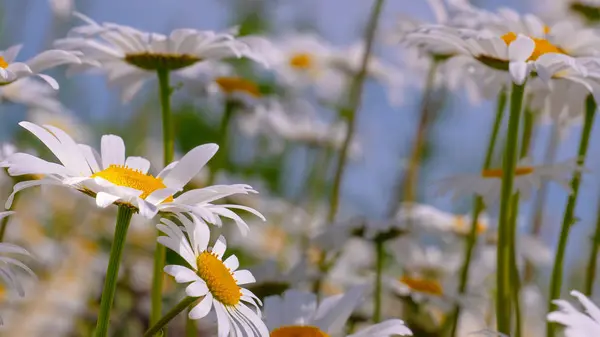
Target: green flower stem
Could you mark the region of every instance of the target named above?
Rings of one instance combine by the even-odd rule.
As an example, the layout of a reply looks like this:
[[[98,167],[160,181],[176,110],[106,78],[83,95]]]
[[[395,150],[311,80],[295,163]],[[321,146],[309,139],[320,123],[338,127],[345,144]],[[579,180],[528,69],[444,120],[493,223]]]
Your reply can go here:
[[[544,181],[538,193],[533,207],[534,211],[532,222],[531,235],[534,237],[538,237],[541,233],[544,212],[547,198],[547,194],[549,182],[548,181]],[[548,145],[545,152],[543,164],[548,165],[554,163],[560,139],[560,126],[556,125],[553,125],[551,134]],[[529,284],[533,279],[535,271],[533,264],[529,261],[525,261],[525,269],[523,279],[524,284]]]
[[[342,109],[340,116],[346,117],[348,125],[347,133],[343,143],[337,163],[333,183],[333,190],[329,210],[327,217],[327,222],[332,223],[335,219],[339,205],[341,185],[342,178],[346,167],[349,148],[355,132],[355,121],[361,102],[363,86],[367,73],[367,68],[371,56],[379,19],[383,8],[384,0],[376,0],[374,4],[365,34],[366,47],[361,60],[361,66],[359,71],[353,79],[349,91],[349,101],[347,107]]]
[[[596,274],[597,263],[598,251],[600,247],[600,205],[599,203],[597,212],[596,227],[594,235],[592,238],[592,242],[589,260],[588,265],[586,272],[585,282],[584,287],[584,293],[587,297],[591,297],[593,294],[594,283]]]
[[[548,299],[548,312],[552,311],[554,307],[552,300],[559,298],[561,293],[564,257],[571,225],[574,223],[574,212],[577,200],[581,178],[581,170],[576,170],[573,174],[571,182],[572,193],[569,195],[565,210],[558,244],[550,284],[550,291]],[[586,101],[585,121],[581,135],[578,152],[578,165],[582,167],[585,163],[590,137],[596,109],[596,103],[590,94]],[[547,326],[547,337],[555,337],[555,332],[554,325],[548,321]]]
[[[237,107],[237,103],[231,99],[227,99],[225,102],[225,106],[219,130],[219,134],[220,138],[219,143],[219,151],[217,154],[210,171],[207,186],[213,185],[216,179],[217,174],[219,170],[223,169],[227,164],[229,149],[228,150],[229,144],[229,133],[231,121]]]
[[[516,251],[517,251],[516,244],[517,220],[518,219],[520,195],[517,193],[512,197],[511,214],[511,219],[510,223],[511,229],[511,272],[513,303],[515,307],[515,331],[512,336],[517,337],[521,337],[522,326],[522,322],[520,300],[520,287],[521,283],[518,269]],[[519,158],[521,159],[525,158],[528,154],[531,146],[533,126],[534,126],[533,113],[526,109],[523,118],[524,125]]]
[[[108,334],[108,329],[110,317],[110,313],[116,289],[118,273],[127,232],[134,210],[126,206],[119,206],[113,242],[112,243],[107,271],[101,298],[100,310],[95,331],[95,337],[106,337]]]
[[[159,91],[162,115],[163,133],[163,155],[165,167],[173,161],[174,153],[174,134],[170,102],[170,98],[172,91],[169,82],[169,70],[165,69],[158,69],[157,73],[159,85]],[[156,242],[155,246],[152,283],[151,292],[151,303],[150,324],[154,323],[161,317],[162,311],[162,297],[163,281],[164,277],[163,270],[165,264],[166,254],[166,248],[162,245]],[[159,233],[157,230],[157,238]]]
[[[350,85],[348,97],[349,101],[346,107],[340,108],[340,117],[346,118],[348,125],[348,129],[336,163],[331,196],[328,213],[325,221],[329,224],[334,223],[339,206],[341,188],[341,184],[347,162],[349,149],[355,132],[355,121],[361,102],[363,87],[367,74],[367,68],[371,55],[380,16],[383,8],[384,0],[375,0],[372,10],[365,32],[365,49],[361,61],[360,69],[353,78]],[[318,265],[322,275],[314,280],[313,285],[313,289],[318,295],[320,290],[323,276],[329,268],[325,262],[326,256],[326,252],[320,254]]]
[[[475,245],[477,241],[477,225],[479,216],[484,207],[483,199],[479,196],[475,196],[473,203],[473,207],[470,231],[465,246],[465,259],[461,269],[458,293],[462,295],[466,293],[468,282],[470,266]],[[506,90],[502,90],[498,96],[494,120],[482,169],[485,170],[491,167],[494,151],[503,117],[507,100]],[[454,311],[451,317],[450,337],[454,337],[456,333],[461,309],[460,305],[455,305]]]
[[[159,321],[155,323],[144,333],[143,337],[151,337],[158,333],[164,327],[176,316],[187,308],[192,304],[199,298],[196,297],[186,297],[181,301],[166,314]]]
[[[0,242],[4,241],[5,232],[11,217],[10,216],[6,216],[1,220],[0,227]],[[11,208],[13,210],[15,210],[20,194],[21,193],[18,193],[14,195],[14,197],[13,202]],[[13,182],[16,183],[16,179],[13,179]]]
[[[513,84],[511,92],[510,109],[510,113],[507,132],[506,145],[504,150],[502,183],[498,232],[497,265],[497,294],[496,305],[497,327],[498,332],[510,335],[511,331],[511,274],[511,257],[514,246],[512,243],[512,231],[510,221],[511,213],[510,209],[513,192],[514,173],[517,161],[520,117],[522,108],[525,84],[519,85]]]
[[[433,59],[429,68],[427,76],[426,83],[420,107],[420,116],[416,135],[414,140],[408,165],[395,199],[391,209],[397,210],[400,205],[400,199],[404,202],[411,202],[416,200],[416,187],[418,179],[420,165],[423,155],[423,149],[426,141],[432,113],[431,101],[434,91],[434,87],[437,71],[440,61]],[[396,213],[394,212],[392,216]]]
[[[381,321],[382,292],[382,282],[383,268],[385,260],[384,241],[380,239],[375,242],[376,258],[376,268],[375,289],[373,295],[374,303],[374,307],[373,322],[377,323]]]

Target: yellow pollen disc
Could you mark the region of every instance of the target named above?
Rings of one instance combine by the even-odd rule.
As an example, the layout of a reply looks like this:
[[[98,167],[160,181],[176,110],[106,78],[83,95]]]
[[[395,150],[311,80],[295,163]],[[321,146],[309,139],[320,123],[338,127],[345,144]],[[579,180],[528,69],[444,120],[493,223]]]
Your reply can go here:
[[[465,217],[463,216],[456,216],[454,219],[454,228],[456,232],[461,233],[468,233],[470,230],[471,223],[466,221]],[[487,226],[481,222],[479,221],[478,220],[476,227],[476,233],[479,234],[483,233],[487,228]]]
[[[549,34],[551,29],[549,26],[545,25],[544,26],[543,30],[544,34]]]
[[[264,239],[263,244],[266,251],[274,255],[277,255],[281,253],[285,247],[287,239],[287,233],[281,228],[277,226],[271,226],[266,229],[266,233],[264,235]]]
[[[135,189],[143,192],[140,196],[143,200],[156,190],[167,188],[166,187],[161,178],[157,178],[149,174],[145,174],[138,170],[133,169],[126,166],[116,165],[113,164],[101,171],[93,174],[90,178],[100,177],[116,185]],[[173,200],[172,195],[165,200],[165,202],[169,202]]]
[[[483,178],[502,178],[503,174],[503,170],[501,169],[486,169],[488,170],[483,170],[481,174]],[[516,167],[515,170],[515,175],[518,176],[526,175],[530,174],[534,172],[534,168],[529,166],[525,166],[521,167]]]
[[[558,47],[552,44],[552,43],[545,39],[530,37],[535,43],[535,47],[533,52],[527,61],[534,61],[538,59],[542,55],[548,53],[554,53],[567,54]],[[504,42],[509,45],[517,39],[517,35],[513,32],[509,32],[501,37]]]
[[[273,330],[270,334],[270,337],[329,337],[329,335],[321,330],[317,327],[313,326],[283,326]]]
[[[232,272],[225,266],[223,262],[214,255],[208,252],[203,252],[197,258],[197,273],[200,278],[205,281],[210,292],[215,299],[225,305],[230,306],[234,306],[238,304],[241,298],[241,290],[233,276]]]
[[[260,97],[261,93],[258,86],[254,82],[238,77],[219,77],[214,80],[219,86],[224,93],[231,94],[237,92],[242,92],[254,97]]]
[[[0,67],[4,69],[6,69],[9,65],[7,61],[6,63],[6,61],[1,55],[0,58]]]
[[[441,285],[438,281],[422,278],[412,278],[405,275],[401,277],[399,281],[407,286],[414,291],[438,296],[443,294],[443,290]]]
[[[289,59],[289,63],[291,67],[301,70],[306,70],[311,69],[314,63],[314,60],[312,55],[308,53],[296,53]]]

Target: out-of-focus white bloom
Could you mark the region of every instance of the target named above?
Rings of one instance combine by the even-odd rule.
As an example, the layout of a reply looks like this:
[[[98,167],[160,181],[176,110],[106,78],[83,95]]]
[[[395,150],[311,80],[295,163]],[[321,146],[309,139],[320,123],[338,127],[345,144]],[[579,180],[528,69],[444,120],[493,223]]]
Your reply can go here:
[[[312,106],[305,101],[282,102],[273,100],[263,105],[257,106],[253,112],[239,116],[239,124],[244,133],[251,136],[258,135],[264,135],[270,138],[274,143],[273,151],[283,150],[283,140],[321,147],[329,147],[335,149],[341,149],[347,132],[347,126],[346,122],[327,123],[321,120]],[[360,141],[354,140],[350,145],[349,152],[351,158],[359,157],[362,152]]]
[[[236,38],[237,32],[233,30],[221,33],[210,31],[200,31],[192,29],[175,29],[167,36],[163,34],[144,32],[131,27],[110,23],[99,24],[80,13],[75,14],[87,24],[72,29],[67,37],[56,41],[55,45],[68,50],[75,50],[84,53],[85,66],[73,68],[76,70],[85,70],[95,66],[100,66],[106,73],[109,81],[124,88],[122,96],[123,100],[128,101],[139,91],[146,80],[156,75],[158,68],[167,71],[176,71],[193,65],[200,62],[235,57],[246,57],[258,62],[264,63],[260,50],[267,44],[266,40],[255,37],[246,37]]]
[[[330,103],[336,104],[344,101],[353,77],[360,71],[364,48],[364,43],[357,43],[344,48],[336,47],[325,41],[320,37],[314,34],[296,34],[282,37],[273,45],[277,47],[272,52],[273,68],[280,80],[287,86],[300,90],[308,88],[313,88],[317,96]],[[375,56],[372,56],[366,70],[368,78],[374,79],[383,85],[387,89],[390,102],[396,105],[401,103],[402,98],[400,94],[405,83],[405,77],[398,67],[382,60]]]
[[[49,0],[49,4],[51,9],[55,16],[61,19],[64,19],[68,17],[72,14],[75,9],[75,7],[74,0]]]
[[[77,56],[80,54],[69,51],[56,49],[44,51],[25,62],[17,62],[15,61],[23,45],[14,45],[5,50],[0,51],[0,86],[12,83],[20,79],[35,75],[47,82],[55,90],[59,88],[57,81],[49,75],[41,74],[44,71],[65,64],[81,64],[81,59]]]
[[[553,0],[555,1],[540,2],[534,1],[533,5],[540,14],[544,17],[554,21],[568,19],[589,26],[596,26],[600,21],[600,1],[596,0]]]
[[[315,294],[296,290],[288,290],[281,296],[271,296],[266,298],[264,307],[265,321],[272,337],[285,337],[301,335],[328,336],[345,336],[343,329],[347,320],[358,305],[362,302],[362,298],[365,291],[365,287],[353,287],[343,294],[328,297],[318,302]],[[356,337],[376,336],[385,337],[395,335],[412,336],[410,329],[404,325],[404,322],[398,319],[390,319],[359,331],[349,336]]]
[[[5,207],[9,208],[16,193],[26,188],[44,185],[66,186],[78,190],[95,198],[97,207],[105,208],[113,204],[124,204],[136,208],[143,217],[152,218],[159,212],[176,213],[192,213],[213,224],[222,225],[221,216],[234,220],[243,233],[247,233],[249,228],[244,220],[230,209],[244,209],[262,218],[257,211],[245,206],[220,204],[214,206],[213,201],[238,193],[257,193],[249,185],[222,185],[190,190],[175,197],[184,187],[216,153],[218,146],[214,144],[207,144],[198,146],[187,153],[183,158],[168,165],[156,176],[149,174],[150,163],[145,157],[125,157],[125,144],[120,137],[113,135],[103,135],[101,142],[101,153],[86,145],[78,144],[62,130],[50,125],[40,126],[25,121],[19,124],[39,138],[59,160],[61,164],[53,163],[25,153],[15,153],[2,161],[1,166],[8,168],[8,173],[13,176],[29,174],[40,174],[45,176],[41,179],[19,182],[14,187]]]
[[[59,111],[53,112],[43,109],[30,109],[28,112],[28,117],[34,124],[41,125],[51,125],[59,128],[71,135],[75,138],[86,142],[90,141],[93,133],[86,124],[81,121],[73,112],[65,109]]]
[[[32,79],[28,78],[24,78],[14,82],[0,87],[0,102],[8,101],[12,103],[21,104],[31,109],[44,110],[53,113],[60,113],[66,109],[64,107],[56,97],[57,92],[50,87]]]
[[[173,276],[178,283],[190,283],[186,288],[186,294],[191,297],[203,297],[201,301],[190,310],[189,319],[202,319],[214,308],[218,321],[218,336],[227,337],[231,331],[245,330],[251,336],[268,336],[267,326],[262,322],[259,307],[262,303],[252,292],[239,286],[255,282],[254,276],[247,270],[238,270],[239,262],[235,255],[231,255],[223,261],[226,245],[224,238],[220,237],[209,251],[208,246],[210,235],[209,228],[204,222],[192,215],[192,222],[184,216],[179,218],[185,228],[185,232],[176,224],[166,219],[162,219],[162,224],[157,225],[158,229],[168,235],[158,237],[158,242],[177,253],[187,262],[188,266],[174,265],[169,265],[164,268],[165,272]],[[255,311],[249,307],[254,307]]]
[[[444,211],[430,205],[411,203],[403,203],[400,207],[395,217],[395,221],[404,225],[405,227],[410,226],[411,229],[424,229],[428,230],[455,233],[461,235],[466,235],[470,232],[470,228],[472,219],[470,214],[458,215]],[[489,220],[486,214],[480,214],[477,223],[477,233],[480,234],[486,231],[489,226],[488,224]]]
[[[571,291],[571,295],[577,298],[586,311],[582,312],[575,308],[567,301],[559,299],[556,299],[552,302],[559,307],[557,311],[552,312],[547,315],[548,321],[558,323],[565,326],[564,332],[566,337],[574,337],[595,336],[600,335],[600,309],[584,295],[578,291],[575,290]]]
[[[184,88],[190,92],[194,96],[204,96],[217,101],[221,107],[226,100],[242,104],[241,108],[246,109],[262,103],[263,95],[258,84],[241,76],[237,75],[233,67],[229,64],[217,61],[204,61],[181,70],[177,74],[183,81]]]
[[[568,191],[571,189],[569,183],[573,172],[580,169],[575,160],[570,160],[559,163],[547,165],[533,165],[529,159],[525,158],[519,162],[515,170],[514,189],[519,192],[522,198],[526,200],[530,197],[534,190],[540,187],[543,181],[552,181],[557,183]],[[500,196],[503,169],[489,169],[483,171],[479,174],[468,174],[458,175],[446,178],[439,183],[439,192],[443,194],[451,192],[455,198],[467,196],[468,198],[474,194],[481,195],[488,206],[495,205]]]

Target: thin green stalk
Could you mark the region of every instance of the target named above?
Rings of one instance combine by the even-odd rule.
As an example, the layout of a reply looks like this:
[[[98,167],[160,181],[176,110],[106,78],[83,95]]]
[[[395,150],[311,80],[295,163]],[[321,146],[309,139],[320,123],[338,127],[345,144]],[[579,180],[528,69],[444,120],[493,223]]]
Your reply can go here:
[[[503,161],[503,170],[501,194],[498,233],[497,264],[497,294],[496,305],[497,327],[498,332],[508,335],[511,333],[511,261],[512,251],[514,247],[511,241],[510,209],[513,192],[514,173],[517,161],[520,117],[522,108],[525,84],[519,85],[513,84],[511,92],[510,109],[510,113],[507,132],[506,144]]]
[[[475,245],[477,241],[477,225],[479,216],[484,207],[483,200],[480,196],[476,196],[473,201],[473,207],[470,230],[465,247],[465,259],[461,269],[458,293],[462,294],[466,293],[468,282],[470,266]],[[494,151],[503,117],[507,100],[506,90],[502,90],[498,96],[494,120],[483,165],[481,170],[486,170],[491,167]],[[454,337],[456,334],[461,307],[457,304],[451,317],[452,321],[451,320],[450,336]]]
[[[375,324],[381,321],[382,289],[382,282],[383,268],[385,260],[384,241],[380,239],[375,242],[376,258],[376,270],[375,289],[373,294],[374,304],[374,309],[373,320]]]
[[[367,68],[372,52],[373,45],[380,15],[382,11],[384,0],[376,0],[374,4],[365,34],[366,47],[362,56],[360,69],[354,78],[350,87],[348,106],[342,110],[340,115],[347,118],[348,128],[338,159],[333,184],[333,190],[329,210],[327,217],[327,222],[332,223],[335,219],[339,205],[341,185],[342,178],[346,167],[348,152],[355,130],[355,121],[357,112],[361,104],[363,86],[367,73]]]
[[[236,109],[237,103],[230,99],[225,100],[225,106],[219,129],[219,134],[220,138],[219,143],[219,151],[211,168],[207,184],[209,186],[214,184],[218,171],[225,167],[227,163],[228,156],[229,138],[229,131],[232,118]]]
[[[560,298],[562,283],[564,257],[571,225],[574,223],[574,212],[578,195],[581,178],[581,170],[576,170],[573,174],[571,182],[572,193],[569,195],[565,210],[558,244],[550,284],[550,293],[548,299],[548,312],[552,311],[554,307],[552,300]],[[586,108],[584,124],[580,140],[577,159],[579,166],[583,166],[585,162],[592,128],[596,109],[596,103],[590,94],[586,101]],[[547,337],[555,337],[555,329],[553,323],[547,322]]]
[[[531,232],[532,237],[538,237],[541,233],[543,218],[547,197],[547,192],[549,184],[549,181],[544,181],[538,193],[533,207],[534,211]],[[560,137],[560,127],[557,125],[553,125],[551,135],[544,156],[544,165],[551,165],[555,160],[558,148]],[[529,284],[533,279],[535,270],[533,265],[530,261],[525,261],[525,269],[523,279],[524,284]]]
[[[157,69],[162,117],[163,131],[163,161],[165,167],[173,161],[174,153],[174,134],[170,102],[170,98],[172,91],[169,82],[169,70],[165,69]],[[163,270],[165,264],[166,254],[166,248],[162,245],[156,242],[154,256],[152,285],[151,290],[151,303],[150,324],[154,323],[162,316],[162,297],[163,281],[164,277]],[[160,234],[157,230],[157,236]]]
[[[349,91],[348,100],[348,105],[340,110],[340,116],[347,119],[348,129],[336,163],[331,196],[326,222],[330,224],[335,220],[339,206],[341,188],[341,184],[347,162],[349,148],[353,138],[355,130],[355,122],[357,113],[360,107],[364,83],[367,73],[367,68],[371,56],[379,19],[383,8],[384,0],[375,0],[372,10],[365,32],[365,49],[361,61],[360,69],[352,80]],[[322,275],[316,278],[313,284],[313,289],[318,295],[320,290],[322,276],[326,271],[325,252],[321,252],[318,265]]]
[[[108,333],[108,329],[110,317],[110,311],[112,306],[117,284],[117,278],[126,237],[127,232],[134,210],[126,206],[119,206],[113,242],[112,243],[108,265],[101,300],[100,309],[95,332],[95,337],[106,337]]]
[[[512,337],[521,337],[522,327],[522,322],[520,300],[520,279],[516,253],[517,249],[516,244],[517,222],[519,210],[519,203],[520,197],[519,192],[512,196],[511,215],[511,219],[510,223],[511,229],[511,258],[510,262],[511,266],[511,273],[513,302],[515,309],[515,331]],[[531,146],[533,126],[534,126],[533,113],[526,109],[523,117],[524,123],[521,147],[519,157],[521,159],[525,158],[528,154]]]
[[[597,265],[598,251],[600,247],[600,203],[597,209],[596,229],[594,235],[591,240],[592,242],[588,265],[586,272],[586,275],[584,287],[584,293],[587,297],[591,297],[593,294],[594,283],[596,274]]]
[[[180,313],[187,308],[199,298],[196,297],[186,297],[181,301],[174,307],[163,317],[144,333],[143,337],[152,337],[162,329],[175,317]]]
[[[6,216],[1,220],[0,229],[0,242],[3,242],[5,233],[9,222],[11,217],[10,216]],[[14,197],[13,202],[11,208],[13,210],[15,210],[20,194],[21,193],[18,193],[14,195]]]

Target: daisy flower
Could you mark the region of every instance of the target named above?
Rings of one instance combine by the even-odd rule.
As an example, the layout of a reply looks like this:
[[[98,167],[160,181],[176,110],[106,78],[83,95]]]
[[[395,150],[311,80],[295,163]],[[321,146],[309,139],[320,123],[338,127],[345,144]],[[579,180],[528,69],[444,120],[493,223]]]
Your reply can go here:
[[[235,58],[246,57],[258,62],[264,63],[259,51],[268,43],[264,40],[256,37],[236,38],[237,32],[233,30],[224,32],[202,31],[191,29],[175,29],[167,36],[162,34],[145,32],[132,27],[109,23],[99,24],[80,13],[74,14],[84,21],[85,25],[72,28],[67,37],[56,41],[55,45],[61,48],[83,52],[85,63],[85,67],[75,67],[84,70],[97,65],[106,72],[109,82],[125,88],[122,97],[126,101],[131,99],[141,88],[144,82],[149,78],[155,76],[157,70],[176,71],[193,65],[200,62],[235,57]]]
[[[31,109],[40,110],[44,110],[53,113],[60,113],[66,109],[64,107],[60,102],[56,96],[57,91],[46,85],[30,78],[23,78],[0,87],[0,102],[7,103],[21,104]]]
[[[595,336],[600,335],[600,309],[584,295],[578,291],[571,291],[571,295],[577,298],[586,311],[582,312],[573,307],[568,301],[557,299],[552,302],[559,307],[558,311],[551,312],[547,316],[547,320],[551,322],[555,322],[565,326],[565,337],[572,337]]]
[[[104,208],[112,204],[123,205],[135,208],[143,216],[151,218],[159,212],[179,213],[184,212],[192,213],[213,224],[221,225],[221,216],[234,220],[242,231],[247,234],[248,226],[244,220],[230,209],[242,209],[253,213],[262,218],[261,214],[249,207],[223,204],[215,205],[213,201],[238,193],[246,194],[257,192],[247,185],[220,185],[190,190],[174,197],[195,176],[217,151],[218,145],[208,144],[198,146],[190,151],[179,160],[170,164],[155,176],[149,173],[150,163],[147,159],[140,157],[125,157],[125,145],[120,137],[113,135],[104,135],[101,140],[101,153],[86,145],[78,144],[61,129],[50,125],[41,126],[28,122],[21,122],[20,125],[40,139],[59,160],[60,164],[47,161],[26,153],[15,153],[4,159],[0,166],[7,167],[9,175],[16,176],[28,174],[39,174],[45,177],[41,179],[16,183],[5,207],[9,208],[16,193],[26,188],[44,185],[66,186],[80,191],[95,198],[97,207]]]
[[[441,210],[431,205],[412,203],[403,203],[400,207],[395,217],[395,221],[407,225],[411,225],[411,228],[421,228],[429,230],[455,233],[461,235],[466,235],[470,232],[471,218],[470,214],[458,215]],[[480,214],[478,218],[477,227],[477,233],[481,234],[487,230],[489,219],[485,214]]]
[[[218,337],[231,335],[242,336],[241,331],[245,331],[248,336],[265,336],[269,334],[265,325],[262,321],[259,307],[262,303],[253,293],[240,286],[255,282],[254,276],[248,270],[238,270],[239,262],[235,255],[231,255],[223,261],[223,256],[226,249],[226,243],[223,237],[219,237],[213,247],[209,250],[208,245],[210,234],[208,226],[193,215],[191,220],[184,216],[178,217],[185,229],[185,233],[180,227],[170,220],[162,219],[162,224],[158,224],[157,228],[168,236],[158,236],[158,242],[177,253],[187,262],[188,266],[172,265],[165,266],[164,271],[175,278],[177,283],[190,283],[186,288],[185,293],[191,297],[203,297],[198,304],[193,307],[189,313],[189,319],[202,319],[214,308],[218,322]],[[254,307],[255,311],[248,306]]]
[[[287,291],[281,296],[270,296],[265,299],[264,311],[266,324],[270,331],[270,337],[288,337],[306,335],[323,337],[328,336],[344,336],[343,329],[352,312],[363,302],[364,287],[353,287],[343,294],[327,297],[318,302],[315,294],[292,289]],[[376,336],[390,336],[395,335],[412,336],[412,333],[402,320],[396,319],[390,319],[363,329],[349,336],[355,337]]]
[[[223,62],[215,61],[205,61],[181,70],[177,73],[178,77],[182,79],[183,85],[193,96],[205,96],[216,100],[222,105],[224,100],[230,100],[242,103],[244,107],[250,107],[262,102],[263,95],[258,83],[238,75],[232,65]]]
[[[77,53],[70,51],[54,49],[45,51],[24,62],[17,62],[15,61],[23,45],[14,45],[5,50],[0,51],[0,86],[12,83],[20,79],[36,75],[48,83],[55,90],[59,88],[57,81],[49,75],[41,74],[44,71],[65,64],[80,64],[81,61]]]
[[[589,79],[584,65],[587,57],[593,57],[598,50],[599,35],[590,30],[581,30],[565,21],[549,26],[533,15],[522,16],[512,10],[503,10],[497,14],[471,8],[464,13],[474,20],[473,29],[434,25],[423,25],[406,36],[407,43],[418,46],[426,50],[451,49],[459,54],[470,56],[475,63],[482,64],[493,70],[495,75],[505,79],[508,73],[513,83],[523,84],[533,71],[544,81],[560,78],[586,84],[586,88],[595,85],[593,79]]]
[[[532,165],[530,159],[526,158],[520,161],[515,169],[514,189],[519,192],[522,198],[528,199],[535,190],[541,186],[542,181],[552,181],[557,183],[562,186],[565,190],[570,191],[570,181],[572,173],[576,170],[581,169],[575,160],[570,160],[559,163],[547,165]],[[442,194],[452,192],[454,198],[465,196],[470,196],[474,194],[482,196],[488,206],[494,205],[499,200],[500,194],[503,169],[487,169],[478,174],[468,174],[458,175],[446,178],[439,183],[439,192]]]
[[[23,298],[24,294],[24,288],[19,276],[15,271],[15,269],[19,269],[25,272],[34,278],[36,278],[35,273],[28,267],[25,264],[13,257],[5,256],[8,254],[16,254],[24,256],[30,256],[28,251],[16,245],[4,242],[0,242],[0,253],[4,255],[0,257],[0,281],[4,284],[4,288],[16,293]],[[11,211],[0,212],[0,220],[15,213]]]

